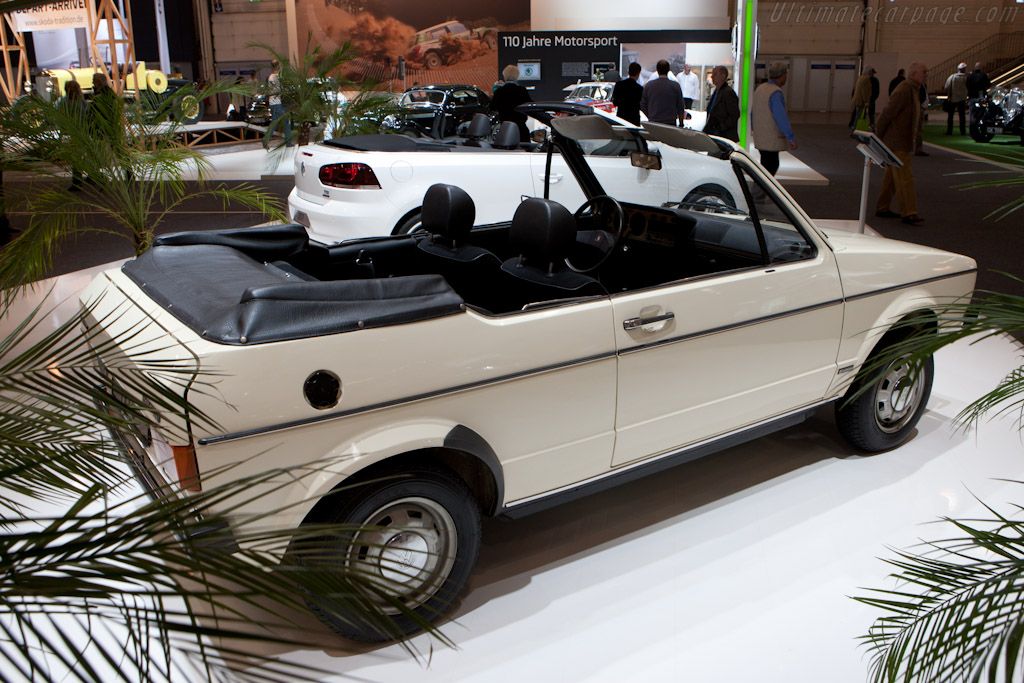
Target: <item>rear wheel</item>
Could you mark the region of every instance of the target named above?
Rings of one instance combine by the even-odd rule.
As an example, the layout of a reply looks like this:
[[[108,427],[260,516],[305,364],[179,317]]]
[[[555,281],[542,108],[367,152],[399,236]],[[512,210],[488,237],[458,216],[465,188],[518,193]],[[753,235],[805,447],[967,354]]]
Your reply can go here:
[[[852,445],[869,452],[878,452],[896,447],[908,439],[923,413],[930,395],[934,371],[934,361],[930,355],[922,364],[914,366],[904,355],[889,362],[882,368],[874,367],[871,371],[862,370],[850,392],[864,391],[849,403],[843,402],[836,405],[836,421],[840,432]],[[890,346],[891,341],[872,354],[865,366],[871,366],[873,359]]]
[[[422,230],[422,219],[419,211],[417,210],[405,217],[392,231],[392,235],[398,235],[407,234]]]
[[[441,67],[443,64],[440,54],[435,51],[431,51],[425,55],[424,62],[426,67],[432,69]]]
[[[334,494],[344,500],[339,506],[315,521],[359,527],[353,531],[319,539],[312,557],[359,576],[373,584],[372,590],[359,592],[349,604],[367,601],[384,614],[388,624],[383,625],[367,617],[363,610],[338,607],[323,596],[309,596],[310,606],[327,625],[346,638],[368,642],[380,642],[420,630],[422,622],[398,610],[396,602],[414,611],[422,621],[433,622],[452,609],[464,589],[476,561],[480,545],[480,514],[469,487],[457,476],[445,468],[425,466],[415,471],[403,472],[391,478],[378,479]]]

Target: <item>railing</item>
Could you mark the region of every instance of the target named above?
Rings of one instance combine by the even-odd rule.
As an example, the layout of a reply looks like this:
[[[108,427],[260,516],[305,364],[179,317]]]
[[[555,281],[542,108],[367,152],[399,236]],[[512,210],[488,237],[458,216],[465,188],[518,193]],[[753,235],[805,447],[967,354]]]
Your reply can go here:
[[[929,74],[927,85],[929,92],[941,92],[948,76],[956,71],[958,64],[962,62],[968,64],[968,72],[972,71],[976,63],[981,63],[983,71],[990,74],[1009,62],[1019,60],[1024,53],[1024,30],[1015,32],[995,34],[987,38],[940,63],[929,66]]]

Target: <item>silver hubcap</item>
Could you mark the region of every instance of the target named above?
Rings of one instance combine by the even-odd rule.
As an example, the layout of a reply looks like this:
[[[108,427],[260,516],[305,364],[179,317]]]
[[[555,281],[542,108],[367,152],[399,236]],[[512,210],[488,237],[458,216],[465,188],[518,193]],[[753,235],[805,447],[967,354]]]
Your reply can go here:
[[[454,564],[458,540],[455,523],[450,514],[438,503],[422,497],[410,497],[394,501],[372,513],[362,524],[373,528],[358,534],[353,540],[348,551],[347,564],[379,583],[381,588],[405,601],[410,608],[420,605],[438,590],[448,576]]]
[[[911,364],[901,359],[889,365],[880,381],[876,384],[874,406],[875,421],[879,428],[886,433],[893,433],[901,429],[913,415],[920,404],[923,388],[920,376],[914,377]]]

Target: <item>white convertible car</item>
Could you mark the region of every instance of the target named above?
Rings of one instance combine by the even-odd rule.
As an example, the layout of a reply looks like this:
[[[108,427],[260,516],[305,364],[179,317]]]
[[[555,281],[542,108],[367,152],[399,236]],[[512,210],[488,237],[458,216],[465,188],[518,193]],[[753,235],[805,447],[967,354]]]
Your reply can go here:
[[[726,141],[657,124],[646,125],[646,139],[662,153],[636,152],[625,159],[639,185],[657,173],[667,147],[687,148],[734,190],[737,207],[640,202],[630,185],[602,186],[585,151],[593,142],[634,144],[636,132],[597,115],[557,116],[534,104],[531,113],[552,127],[551,142],[587,196],[578,208],[534,196],[520,201],[510,222],[479,227],[472,197],[454,185],[436,184],[422,197],[422,232],[329,244],[312,242],[300,225],[163,236],[144,254],[95,278],[82,297],[93,325],[122,349],[118,361],[148,365],[152,373],[179,371],[169,382],[208,420],[166,413],[152,430],[119,432],[120,445],[147,485],[193,497],[196,490],[284,466],[287,478],[260,485],[260,501],[224,510],[234,526],[253,515],[273,529],[288,530],[319,521],[362,525],[361,531],[324,539],[333,559],[379,581],[381,606],[393,613],[393,629],[382,631],[357,617],[324,619],[351,639],[376,640],[417,630],[417,622],[395,608],[396,600],[432,621],[448,611],[470,578],[481,542],[481,515],[519,516],[684,462],[798,423],[828,403],[835,407],[838,429],[858,449],[881,452],[911,438],[928,400],[933,372],[930,360],[919,373],[900,360],[868,372],[864,363],[902,334],[889,328],[972,291],[977,264],[962,255],[861,234],[822,231],[748,153]],[[852,386],[865,388],[856,400],[844,401]]]
[[[467,191],[476,205],[478,225],[508,222],[523,196],[544,196],[548,143],[521,144],[514,132],[505,145],[501,140],[471,139],[466,143],[415,140],[397,135],[370,135],[336,139],[302,148],[295,158],[295,186],[288,198],[290,217],[307,228],[311,239],[332,245],[349,239],[410,232],[420,226],[424,193],[434,183],[454,184]],[[736,207],[743,197],[734,176],[721,177],[717,167],[703,156],[675,147],[671,141],[650,140],[642,135],[642,129],[614,116],[585,105],[562,105],[565,112],[598,114],[631,134],[614,141],[583,140],[579,141],[593,174],[621,200],[657,205],[669,202],[715,201]],[[586,197],[562,158],[553,158],[548,197],[566,206],[579,206]],[[661,156],[661,169],[639,168],[630,165],[631,152],[648,152]],[[490,123],[483,117],[480,123],[482,133],[491,133]]]

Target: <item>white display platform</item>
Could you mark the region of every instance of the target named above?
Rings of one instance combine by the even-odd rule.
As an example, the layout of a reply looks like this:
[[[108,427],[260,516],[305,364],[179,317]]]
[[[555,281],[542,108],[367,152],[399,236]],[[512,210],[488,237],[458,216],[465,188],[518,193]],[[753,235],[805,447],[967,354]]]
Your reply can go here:
[[[289,650],[249,644],[252,651],[327,671],[322,681],[356,680],[383,683],[583,683],[664,682],[725,683],[864,682],[868,658],[858,639],[880,613],[851,599],[867,587],[892,588],[888,568],[878,557],[893,557],[888,548],[910,548],[922,540],[950,536],[951,528],[930,523],[942,516],[968,518],[988,516],[976,497],[1007,514],[1024,499],[1024,486],[998,480],[1021,477],[1021,437],[1011,420],[988,421],[970,435],[953,431],[950,422],[960,409],[1021,363],[1022,348],[1015,340],[1000,337],[972,345],[961,343],[938,353],[933,397],[913,439],[896,451],[869,456],[858,455],[837,433],[827,408],[808,422],[763,439],[517,521],[485,520],[482,550],[467,597],[443,631],[457,643],[458,650],[435,645],[424,635],[411,640],[424,658],[418,660],[398,646],[362,647],[339,640],[310,615],[299,615],[300,637],[309,647]],[[73,307],[75,294],[102,266],[42,283],[25,306],[51,287]],[[21,318],[14,310],[0,325],[7,326]]]

